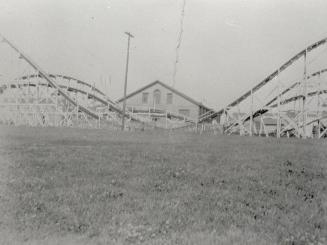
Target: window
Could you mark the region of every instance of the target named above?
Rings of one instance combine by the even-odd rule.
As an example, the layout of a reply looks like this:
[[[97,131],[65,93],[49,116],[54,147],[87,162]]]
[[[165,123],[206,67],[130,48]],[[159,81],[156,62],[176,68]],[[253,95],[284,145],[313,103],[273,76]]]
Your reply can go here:
[[[145,92],[142,94],[142,102],[143,104],[147,104],[148,103],[148,99],[149,93]]]
[[[186,117],[190,116],[190,110],[188,109],[179,109],[179,114],[183,115],[184,116],[188,116]]]
[[[161,97],[161,93],[160,90],[156,89],[158,90],[155,90],[153,96],[154,100],[154,104],[156,105],[160,104]]]
[[[173,94],[171,93],[167,93],[167,104],[172,104],[173,100]]]

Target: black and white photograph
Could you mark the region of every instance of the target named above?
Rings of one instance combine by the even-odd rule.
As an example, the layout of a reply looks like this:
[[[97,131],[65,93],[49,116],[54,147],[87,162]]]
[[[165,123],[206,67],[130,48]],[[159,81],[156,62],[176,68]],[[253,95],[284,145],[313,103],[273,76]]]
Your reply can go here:
[[[244,245],[327,245],[327,0],[0,0],[0,245]]]

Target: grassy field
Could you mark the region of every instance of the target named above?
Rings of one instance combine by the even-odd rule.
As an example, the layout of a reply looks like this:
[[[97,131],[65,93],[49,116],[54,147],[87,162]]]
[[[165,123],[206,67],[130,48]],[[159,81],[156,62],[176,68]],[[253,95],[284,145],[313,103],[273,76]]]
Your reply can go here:
[[[6,244],[193,244],[327,244],[327,142],[323,140],[280,139],[230,136],[208,136],[189,133],[147,132],[111,132],[99,130],[62,129],[46,128],[16,128],[0,126],[0,175],[1,179],[0,186],[0,236]]]

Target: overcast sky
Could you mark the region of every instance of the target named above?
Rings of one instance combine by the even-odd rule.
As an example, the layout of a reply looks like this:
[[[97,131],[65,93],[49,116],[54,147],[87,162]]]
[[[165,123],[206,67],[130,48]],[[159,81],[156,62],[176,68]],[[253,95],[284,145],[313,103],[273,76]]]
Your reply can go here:
[[[136,36],[132,41],[128,89],[130,92],[155,80],[159,80],[171,86],[175,59],[175,48],[177,44],[183,0],[0,0],[0,32],[22,49],[48,72],[69,75],[95,84],[104,89],[104,80],[108,80],[106,91],[114,100],[122,96],[127,42],[125,31],[129,31]],[[327,36],[327,0],[186,0],[183,38],[180,50],[180,60],[178,66],[175,88],[200,101],[214,108],[220,108],[257,83],[292,56],[310,44]]]

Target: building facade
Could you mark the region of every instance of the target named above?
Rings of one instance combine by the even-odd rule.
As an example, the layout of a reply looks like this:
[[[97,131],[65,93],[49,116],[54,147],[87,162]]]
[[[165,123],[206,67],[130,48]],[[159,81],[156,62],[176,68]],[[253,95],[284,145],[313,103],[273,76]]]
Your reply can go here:
[[[201,115],[209,111],[209,108],[171,87],[159,81],[155,81],[136,91],[131,93],[126,96],[126,104],[128,110],[136,113],[139,112],[156,111],[165,113],[166,112],[171,113],[177,115],[183,116],[190,119],[195,120]],[[118,100],[119,105],[123,103],[124,97]]]

